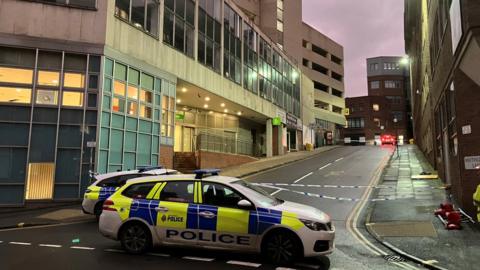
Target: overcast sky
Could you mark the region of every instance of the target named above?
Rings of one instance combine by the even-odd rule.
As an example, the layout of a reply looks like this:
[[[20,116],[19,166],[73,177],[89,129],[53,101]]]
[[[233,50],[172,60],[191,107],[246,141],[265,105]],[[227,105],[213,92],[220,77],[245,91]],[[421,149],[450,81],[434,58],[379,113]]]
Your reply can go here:
[[[303,0],[303,20],[342,45],[344,49],[345,83],[346,97],[367,95],[366,64],[366,58],[378,56],[391,55],[400,56],[404,55],[403,14],[404,0]]]

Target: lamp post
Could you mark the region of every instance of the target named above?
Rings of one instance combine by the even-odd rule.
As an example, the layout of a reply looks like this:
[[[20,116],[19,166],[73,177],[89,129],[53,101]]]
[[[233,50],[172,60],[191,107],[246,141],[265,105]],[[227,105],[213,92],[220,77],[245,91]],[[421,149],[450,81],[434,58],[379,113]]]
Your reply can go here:
[[[398,152],[398,131],[397,124],[398,120],[396,116],[393,118],[395,133],[396,134],[395,141],[395,149],[396,155],[398,158],[399,153]]]

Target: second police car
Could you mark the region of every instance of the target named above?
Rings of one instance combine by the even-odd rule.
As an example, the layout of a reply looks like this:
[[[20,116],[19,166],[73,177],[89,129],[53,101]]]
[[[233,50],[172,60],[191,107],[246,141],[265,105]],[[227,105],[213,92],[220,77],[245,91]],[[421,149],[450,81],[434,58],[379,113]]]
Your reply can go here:
[[[195,175],[162,175],[129,180],[126,184],[105,201],[99,224],[99,230],[106,237],[121,241],[122,246],[127,252],[136,254],[145,252],[154,245],[182,245],[263,253],[267,258],[276,263],[290,263],[302,256],[311,257],[333,253],[335,230],[328,215],[317,209],[309,206],[281,200],[271,196],[263,190],[237,178],[218,176],[218,170],[198,170]]]
[[[142,167],[136,170],[121,171],[95,175],[91,175],[92,183],[86,190],[82,204],[82,209],[84,213],[96,215],[98,218],[101,213],[103,202],[119,188],[125,184],[127,180],[144,176],[170,174],[177,174],[179,171],[164,168],[160,166],[153,166],[149,167]]]

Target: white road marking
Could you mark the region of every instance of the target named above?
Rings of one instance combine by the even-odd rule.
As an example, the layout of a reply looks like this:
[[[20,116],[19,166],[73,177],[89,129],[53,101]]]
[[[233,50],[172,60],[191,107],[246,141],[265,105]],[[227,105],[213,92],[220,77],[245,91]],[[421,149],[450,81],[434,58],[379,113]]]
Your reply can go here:
[[[93,250],[96,249],[92,247],[76,246],[72,246],[69,248],[73,249],[86,250]]]
[[[331,165],[333,163],[329,163],[319,168],[318,170],[321,170]]]
[[[191,260],[200,261],[204,261],[209,262],[214,260],[214,258],[207,258],[197,257],[185,256],[181,258],[184,259]]]
[[[313,172],[311,172],[307,174],[294,181],[293,183],[296,183],[313,174]]]
[[[124,250],[114,249],[105,249],[104,251],[108,252],[121,253],[125,253],[125,251]]]
[[[169,254],[157,253],[147,253],[147,255],[155,256],[160,257],[170,257],[170,256]]]
[[[257,268],[260,266],[261,266],[261,264],[255,263],[245,262],[241,261],[229,260],[231,261],[227,261],[227,264],[231,264],[245,266]]]
[[[49,247],[56,248],[60,248],[63,246],[61,245],[47,244],[39,244],[40,247]]]
[[[22,242],[9,242],[9,244],[18,245],[30,246],[31,244],[32,243]]]
[[[344,157],[342,157],[340,158],[335,160],[335,162],[336,162],[340,161],[344,159]]]
[[[282,267],[278,267],[274,270],[297,270],[293,268]]]
[[[271,195],[273,196],[274,195],[280,192],[281,191],[283,190],[281,189],[279,189],[275,191],[270,194]]]

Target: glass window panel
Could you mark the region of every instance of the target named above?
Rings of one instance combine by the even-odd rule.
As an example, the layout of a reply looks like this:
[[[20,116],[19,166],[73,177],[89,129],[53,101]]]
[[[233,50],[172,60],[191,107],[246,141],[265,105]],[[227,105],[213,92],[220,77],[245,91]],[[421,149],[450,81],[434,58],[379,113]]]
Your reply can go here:
[[[32,84],[33,80],[33,70],[25,69],[14,68],[0,67],[0,82],[13,83]]]
[[[126,117],[126,128],[127,130],[131,130],[136,131],[138,127],[138,120],[135,118],[130,117]]]
[[[173,45],[173,31],[174,17],[173,13],[167,10],[165,10],[164,20],[163,39],[164,42],[170,45]]]
[[[114,94],[122,96],[125,96],[125,87],[126,89],[125,83],[115,80],[114,83]]]
[[[4,87],[3,87],[0,87],[0,102],[15,103],[20,103],[27,104],[31,102],[31,89],[27,88]]]
[[[158,3],[154,0],[147,0],[147,8],[146,29],[148,32],[156,36],[158,35],[158,24],[159,20]]]
[[[172,97],[168,98],[169,102],[170,100],[170,105],[169,109],[172,110],[174,110],[175,106],[175,99]]]
[[[52,90],[46,90],[38,89],[37,91],[36,100],[36,104],[54,105],[58,104],[58,91]]]
[[[125,151],[132,151],[132,152],[136,151],[137,138],[136,133],[130,132],[126,132],[125,135]]]
[[[161,136],[167,136],[167,125],[163,124],[162,123],[161,130]]]
[[[89,60],[89,72],[100,72],[100,56],[96,56],[90,55]]]
[[[84,88],[84,84],[85,78],[84,74],[78,73],[65,73],[64,76],[64,81],[63,83],[64,87],[75,88]]]
[[[140,92],[140,101],[145,102],[152,103],[152,93],[148,91],[142,89]]]
[[[117,97],[114,97],[113,100],[112,111],[117,112],[125,112],[125,100]]]
[[[118,79],[125,81],[126,81],[126,75],[127,67],[124,65],[117,63],[115,63],[115,78]]]
[[[190,0],[186,0],[186,20],[190,25],[194,25],[195,5],[195,3],[194,2]]]
[[[128,81],[131,85],[132,84],[138,85],[139,83],[139,75],[140,75],[139,71],[135,70],[136,69],[129,68]]]
[[[113,66],[114,64],[112,60],[107,58],[105,58],[105,74],[112,76],[113,76]]]
[[[168,105],[169,97],[167,96],[162,96],[162,109],[167,110],[168,110]]]
[[[104,82],[103,90],[106,92],[110,93],[111,92],[112,84],[112,80],[109,78],[105,77]]]
[[[128,20],[129,18],[129,14],[130,0],[116,0],[115,3],[115,14],[123,19]]]
[[[0,63],[14,66],[33,67],[35,66],[35,54],[36,54],[35,50],[28,49],[24,49],[8,47],[0,47]]]
[[[88,102],[87,106],[92,108],[97,107],[97,94],[93,93],[89,93],[88,96]]]
[[[174,9],[175,0],[165,0],[165,6],[168,8],[173,11]]]
[[[142,73],[141,78],[141,87],[144,88],[152,90],[155,88],[153,86],[154,82],[154,78],[148,74]]]
[[[131,21],[134,26],[140,28],[144,28],[145,18],[145,0],[132,0],[131,3]]]
[[[134,86],[130,85],[129,84],[127,91],[127,97],[130,98],[134,99],[138,99],[138,88]]]
[[[152,111],[151,107],[146,106],[142,104],[140,106],[140,116],[146,118],[151,119],[152,117]]]
[[[175,13],[182,18],[184,18],[185,10],[185,0],[177,0],[176,2],[175,0],[176,6]]]
[[[39,71],[37,81],[38,85],[49,86],[59,86],[59,77],[60,73],[55,71]]]
[[[168,128],[167,138],[168,137],[173,137],[173,131],[174,129],[172,125],[171,124]]]
[[[83,93],[81,92],[76,92],[64,91],[62,94],[62,105],[65,106],[82,107],[83,105]]]
[[[38,68],[41,69],[49,69],[60,70],[62,65],[62,53],[58,52],[40,51],[38,55]]]
[[[154,116],[155,121],[159,121],[160,117],[160,110],[155,109]]]
[[[177,50],[183,51],[184,49],[184,25],[185,23],[178,17],[176,17],[175,26],[175,43],[174,45]]]
[[[87,67],[87,57],[86,55],[74,54],[65,54],[64,64],[64,68],[65,70],[76,71],[85,71]]]
[[[127,103],[127,111],[128,115],[131,115],[136,116],[138,113],[138,104],[137,102],[129,101]]]
[[[105,111],[110,111],[111,103],[111,97],[106,95],[104,95],[103,98],[102,105],[102,109]]]
[[[89,77],[88,88],[93,89],[97,89],[98,87],[98,75],[91,75],[93,74],[89,75]]]

